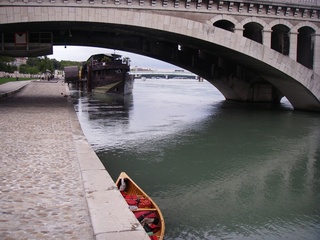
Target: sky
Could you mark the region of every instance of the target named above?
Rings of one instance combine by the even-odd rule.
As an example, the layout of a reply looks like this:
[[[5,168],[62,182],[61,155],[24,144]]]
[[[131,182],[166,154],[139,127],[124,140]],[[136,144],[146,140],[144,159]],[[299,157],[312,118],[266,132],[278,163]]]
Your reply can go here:
[[[114,53],[113,49],[100,48],[90,47],[66,46],[54,46],[52,55],[46,56],[51,59],[55,59],[58,61],[64,60],[77,61],[86,61],[91,55],[101,53]],[[125,57],[129,57],[131,61],[131,67],[139,67],[144,68],[169,70],[180,69],[179,67],[151,58],[140,55],[135,54],[116,50],[115,53],[121,55]]]

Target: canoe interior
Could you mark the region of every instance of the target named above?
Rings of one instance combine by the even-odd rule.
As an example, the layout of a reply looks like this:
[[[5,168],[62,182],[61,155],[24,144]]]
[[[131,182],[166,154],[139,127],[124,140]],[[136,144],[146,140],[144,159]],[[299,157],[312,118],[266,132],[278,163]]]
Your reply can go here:
[[[163,240],[164,236],[165,226],[163,216],[159,208],[153,200],[127,175],[123,171],[118,178],[116,182],[117,187],[119,188],[121,184],[122,177],[125,181],[126,185],[125,194],[137,196],[139,198],[143,197],[149,199],[152,205],[147,208],[138,208],[136,209],[131,212],[136,213],[140,211],[146,211],[146,210],[154,212],[159,216],[159,223],[157,224],[160,228],[156,233],[155,231],[154,236],[156,236],[158,240]]]

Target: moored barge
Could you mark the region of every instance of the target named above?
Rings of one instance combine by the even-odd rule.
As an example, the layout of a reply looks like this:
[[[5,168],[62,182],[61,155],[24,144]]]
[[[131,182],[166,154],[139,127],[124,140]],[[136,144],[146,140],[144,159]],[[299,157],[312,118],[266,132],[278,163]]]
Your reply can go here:
[[[116,54],[95,54],[90,57],[83,65],[81,71],[81,79],[86,79],[89,91],[92,90],[93,92],[104,93],[122,94],[124,95],[131,94],[133,89],[133,77],[129,75],[130,67],[130,58],[124,58],[120,55]]]

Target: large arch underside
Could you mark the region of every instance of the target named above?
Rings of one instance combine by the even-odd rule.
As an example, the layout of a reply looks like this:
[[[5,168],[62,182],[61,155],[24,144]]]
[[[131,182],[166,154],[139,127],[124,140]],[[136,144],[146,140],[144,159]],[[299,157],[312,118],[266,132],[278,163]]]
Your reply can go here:
[[[113,21],[91,19],[87,18],[68,20],[69,16],[61,16],[62,21],[48,21],[46,16],[30,17],[29,21],[0,24],[0,30],[4,35],[13,31],[44,32],[52,32],[53,38],[53,45],[67,45],[90,46],[116,49],[135,53],[161,60],[186,69],[208,80],[229,100],[242,101],[258,101],[279,102],[282,96],[286,96],[295,109],[299,109],[315,111],[320,111],[320,77],[311,70],[295,62],[291,59],[265,46],[231,32],[201,23],[162,15],[137,12],[138,20],[132,21],[124,19],[119,23]],[[119,10],[118,14],[122,15],[129,14],[127,10]],[[181,23],[187,21],[186,25]],[[163,24],[158,24],[159,20]]]

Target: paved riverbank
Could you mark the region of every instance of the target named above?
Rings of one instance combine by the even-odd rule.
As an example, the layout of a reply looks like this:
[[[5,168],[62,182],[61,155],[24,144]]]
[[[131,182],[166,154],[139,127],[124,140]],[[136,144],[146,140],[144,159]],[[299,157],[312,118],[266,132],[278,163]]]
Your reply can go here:
[[[15,89],[16,85],[6,86],[0,85],[0,132],[1,136],[0,153],[0,240],[23,239],[134,239],[149,239],[142,228],[127,208],[125,203],[111,178],[87,142],[84,136],[72,105],[68,102],[68,90],[63,82],[49,82],[36,81],[28,83],[19,92]],[[13,97],[9,92],[17,92]]]
[[[31,81],[17,81],[15,82],[8,82],[0,85],[0,99],[3,98],[5,98],[15,94],[23,89],[23,87],[27,85]]]

